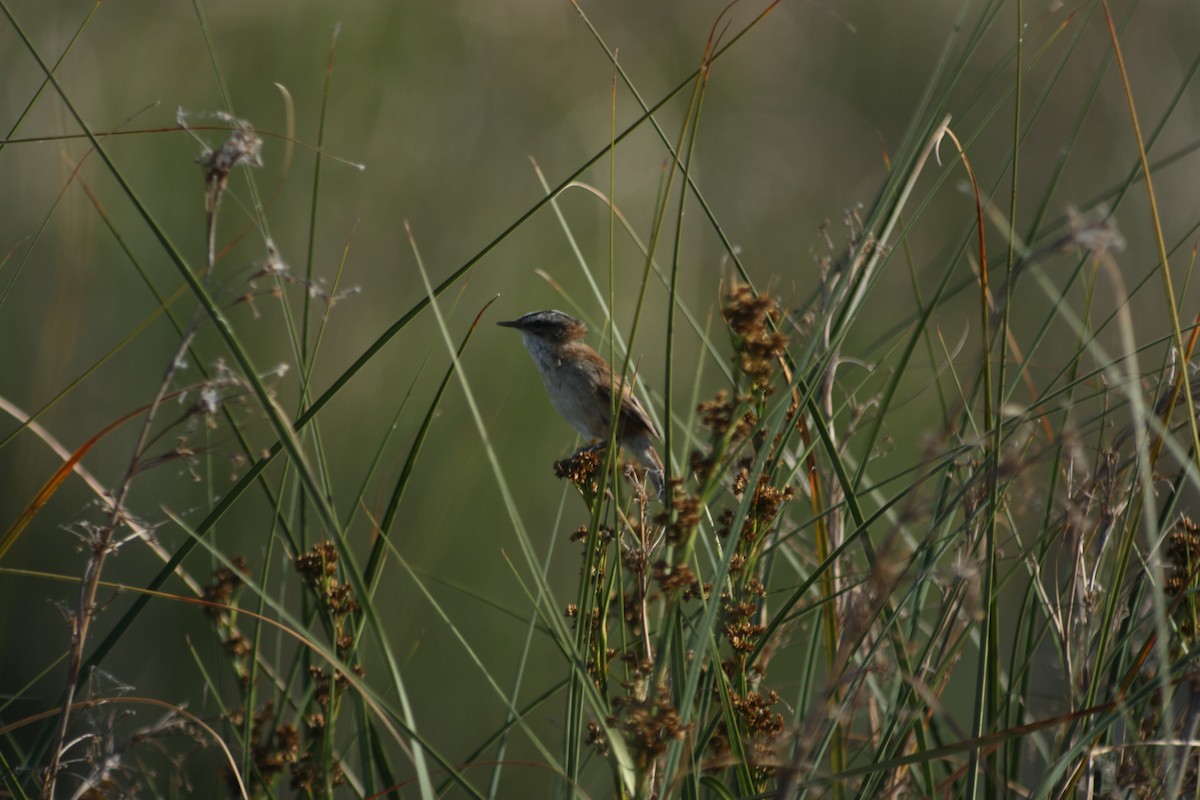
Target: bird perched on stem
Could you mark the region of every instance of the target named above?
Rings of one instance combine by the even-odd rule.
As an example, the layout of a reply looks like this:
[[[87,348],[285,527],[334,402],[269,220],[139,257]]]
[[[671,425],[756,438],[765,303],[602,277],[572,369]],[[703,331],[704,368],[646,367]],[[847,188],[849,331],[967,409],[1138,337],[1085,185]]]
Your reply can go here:
[[[607,444],[612,436],[613,389],[619,391],[617,444],[645,467],[657,494],[661,497],[664,483],[663,465],[652,443],[661,437],[643,406],[623,381],[615,379],[607,361],[582,340],[588,332],[584,323],[560,311],[547,310],[528,313],[518,319],[496,324],[520,330],[526,346],[541,375],[551,402],[560,415],[584,437]]]

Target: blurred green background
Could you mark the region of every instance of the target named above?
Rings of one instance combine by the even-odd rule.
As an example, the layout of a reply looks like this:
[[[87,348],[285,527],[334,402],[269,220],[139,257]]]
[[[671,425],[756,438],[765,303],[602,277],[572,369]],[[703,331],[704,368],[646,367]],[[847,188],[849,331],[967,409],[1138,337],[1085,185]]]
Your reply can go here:
[[[348,246],[343,285],[362,289],[332,307],[313,382],[320,392],[425,292],[402,225],[407,220],[435,283],[466,262],[544,196],[530,158],[553,186],[607,145],[613,126],[613,67],[573,7],[564,0],[306,3],[204,2],[212,53],[191,3],[104,3],[57,73],[66,92],[94,131],[143,131],[107,139],[106,146],[142,200],[195,267],[203,263],[203,185],[195,137],[174,129],[178,109],[192,126],[214,125],[223,103],[212,59],[228,87],[233,112],[263,132],[265,166],[254,175],[266,199],[270,236],[293,271],[304,272],[324,68],[333,31],[339,26],[325,140],[331,158],[323,164],[314,252],[315,275],[331,282]],[[960,1],[918,3],[784,2],[715,64],[705,98],[694,177],[754,279],[797,306],[815,292],[823,222],[840,243],[844,209],[871,202],[959,14]],[[183,284],[51,88],[46,90],[0,154],[0,293],[0,396],[29,412],[40,408],[108,353],[113,355],[39,418],[69,449],[152,397],[178,337],[160,317],[114,354],[113,350],[159,307],[84,190],[86,184],[160,291],[170,295]],[[573,431],[553,415],[519,337],[490,323],[549,306],[605,322],[562,226],[546,207],[495,248],[442,301],[456,338],[486,301],[498,295],[463,362],[522,518],[537,541],[556,541],[552,582],[568,596],[577,579],[577,553],[564,537],[584,519],[582,505],[554,479],[551,464],[574,446]],[[463,393],[451,385],[400,513],[394,540],[504,687],[511,682],[529,604],[506,558],[516,559],[515,539]],[[1068,137],[1099,65],[1111,50],[1101,16],[1057,3],[1026,3],[1028,82],[1029,107],[1054,83],[1020,153],[1031,210],[1065,146],[1073,147],[1049,215],[1093,201],[1125,177],[1136,161],[1119,79],[1111,72],[1073,143]],[[341,515],[414,380],[415,390],[364,506],[379,514],[448,357],[428,311],[384,349],[324,411],[319,421]],[[385,578],[383,606],[423,732],[455,760],[501,723],[505,710],[400,568]],[[614,0],[582,6],[649,103],[655,103],[694,71],[724,2]],[[217,661],[219,648],[205,617],[190,607],[153,603],[108,662],[109,681],[213,715],[184,637]],[[242,174],[235,172],[221,218],[217,293],[262,372],[293,360],[276,301],[233,304],[266,255]],[[1143,126],[1152,128],[1197,55],[1195,5],[1175,0],[1141,8],[1115,3]],[[959,135],[979,134],[968,150],[984,187],[1002,181],[1011,139],[1012,24],[1005,19],[986,36],[949,99]],[[0,579],[0,693],[15,694],[68,647],[62,604],[74,604],[73,586],[7,575]],[[175,463],[139,478],[129,502],[143,521],[163,524],[166,508],[195,523],[241,471],[229,431],[215,430],[199,475]],[[647,238],[668,155],[645,124],[581,179],[614,197],[640,236]],[[78,575],[86,558],[71,523],[97,515],[92,497],[72,478],[5,557],[3,565]],[[682,230],[680,297],[703,320],[711,313],[728,266],[718,237],[693,203]],[[917,268],[944,262],[974,214],[959,171],[929,201],[909,239]],[[27,431],[0,447],[0,524],[7,527],[60,462]],[[905,265],[893,259],[846,354],[873,362],[880,342],[916,309]],[[91,2],[24,0],[8,6],[45,58],[56,59],[92,9]],[[42,74],[8,22],[0,20],[0,130],[9,131],[42,82]],[[607,294],[609,210],[594,194],[571,188],[559,204],[584,258]],[[1169,242],[1193,225],[1200,184],[1192,156],[1155,178]],[[252,492],[217,529],[213,542],[259,566],[269,531],[266,505]],[[654,391],[663,376],[666,290],[652,279],[634,352],[641,380]],[[628,332],[644,261],[620,229],[613,254],[617,324]],[[1200,138],[1197,94],[1191,90],[1168,122],[1153,153],[1170,154]],[[84,462],[105,484],[115,484],[126,467],[134,432],[131,426],[106,439]],[[1137,274],[1153,262],[1141,193],[1118,215]],[[917,397],[883,474],[919,460],[924,397]],[[133,545],[109,562],[106,578],[143,585],[159,566],[153,556]],[[974,296],[964,292],[940,312],[944,336],[953,343],[978,323]],[[6,722],[54,705],[61,686],[60,666],[3,715]],[[690,331],[679,342],[676,414],[685,414],[699,350]],[[1161,294],[1156,289],[1133,298],[1149,333],[1161,335]],[[284,174],[285,106],[277,83],[295,99],[297,150]],[[526,677],[530,696],[561,676],[562,662],[540,642],[545,668]],[[1042,318],[1052,301],[1029,286],[1015,323]],[[621,131],[640,114],[627,88],[617,86],[614,127]],[[656,115],[670,138],[679,135],[687,91]],[[256,447],[271,445],[270,427],[249,407],[239,412]],[[275,382],[283,408],[295,413],[299,372]],[[765,6],[746,2],[731,12],[735,32]],[[225,356],[211,329],[198,339],[211,364]],[[130,601],[116,593],[99,620],[100,633]],[[513,784],[538,792],[547,775],[517,773]],[[910,372],[914,396],[934,375],[924,363]],[[202,581],[211,568],[199,551],[187,565]],[[1056,370],[1052,340],[1033,369]],[[184,534],[165,524],[158,532],[170,550]],[[548,731],[562,722],[553,701],[542,714]],[[360,513],[353,532],[365,546],[370,527]],[[1083,28],[1062,75],[1052,72]],[[186,320],[193,308],[185,295],[175,310]],[[297,309],[303,289],[294,285],[287,300]],[[992,246],[1002,254],[1004,238],[991,228]],[[195,133],[215,147],[222,133]],[[718,384],[709,366],[703,395]],[[5,415],[0,437],[17,426]]]

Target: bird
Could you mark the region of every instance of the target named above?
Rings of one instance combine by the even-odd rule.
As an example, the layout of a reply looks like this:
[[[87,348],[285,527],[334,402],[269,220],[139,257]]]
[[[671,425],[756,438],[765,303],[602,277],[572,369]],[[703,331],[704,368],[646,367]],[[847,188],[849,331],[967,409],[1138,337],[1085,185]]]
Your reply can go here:
[[[610,364],[583,340],[589,331],[583,322],[557,310],[529,312],[515,320],[497,322],[499,326],[516,329],[521,332],[524,343],[540,373],[551,403],[560,416],[585,438],[608,444],[612,431],[613,391],[615,386],[620,395],[616,441],[619,447],[644,466],[658,496],[662,496],[664,481],[663,465],[653,445],[661,436],[646,410],[625,382],[618,378],[615,382]]]

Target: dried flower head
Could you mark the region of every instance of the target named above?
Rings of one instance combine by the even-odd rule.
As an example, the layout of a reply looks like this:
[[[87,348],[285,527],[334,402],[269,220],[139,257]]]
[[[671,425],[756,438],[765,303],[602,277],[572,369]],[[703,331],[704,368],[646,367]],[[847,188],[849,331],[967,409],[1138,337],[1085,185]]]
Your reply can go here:
[[[1164,587],[1167,597],[1175,601],[1173,617],[1184,642],[1190,646],[1196,637],[1198,616],[1200,612],[1195,593],[1200,584],[1200,526],[1184,515],[1168,533],[1164,561]]]
[[[1101,257],[1105,254],[1114,252],[1118,253],[1124,250],[1126,243],[1107,207],[1102,205],[1094,209],[1089,213],[1084,213],[1072,206],[1067,209],[1069,233],[1063,242],[1062,248],[1075,247],[1090,252],[1097,257]]]
[[[204,587],[202,599],[209,603],[224,605],[230,605],[233,598],[238,589],[244,584],[244,577],[249,574],[249,568],[244,558],[239,555],[231,559],[232,567],[223,566],[215,570],[209,584]],[[228,610],[214,606],[205,606],[205,613],[214,618],[218,618]]]
[[[765,294],[756,294],[748,285],[736,283],[731,285],[726,295],[722,310],[725,321],[733,337],[736,365],[750,379],[752,392],[767,394],[773,389],[770,385],[779,358],[786,353],[787,337],[778,331],[778,325],[783,316],[773,298]]]
[[[203,591],[202,599],[211,604],[204,607],[205,612],[214,622],[222,647],[230,657],[233,670],[238,679],[244,683],[249,680],[250,673],[248,659],[252,651],[250,642],[237,626],[235,612],[231,611],[237,592],[244,583],[244,577],[250,571],[242,556],[235,556],[231,561],[232,567],[223,566],[214,571],[212,579]]]
[[[684,724],[675,707],[671,704],[669,690],[661,685],[652,695],[644,699],[633,696],[618,697],[613,700],[614,715],[609,719],[609,723],[621,731],[639,763],[644,766],[666,751],[671,741],[684,740],[691,725]]]
[[[226,115],[221,116],[234,127],[229,137],[221,146],[214,150],[206,148],[196,160],[204,172],[209,191],[216,194],[223,193],[227,185],[229,175],[233,168],[240,165],[259,167],[263,165],[261,157],[262,140],[249,122]]]
[[[603,757],[609,756],[609,746],[602,727],[597,722],[593,721],[588,723],[588,733],[586,741],[587,745],[596,749],[599,754]]]
[[[331,541],[325,541],[314,545],[306,552],[297,556],[295,560],[295,567],[307,584],[313,587],[317,587],[327,578],[336,574],[338,556],[336,545]]]
[[[598,476],[603,464],[603,451],[595,448],[583,448],[568,458],[555,462],[554,466],[556,477],[567,479],[576,486],[584,497],[589,500],[595,497],[599,491]]]

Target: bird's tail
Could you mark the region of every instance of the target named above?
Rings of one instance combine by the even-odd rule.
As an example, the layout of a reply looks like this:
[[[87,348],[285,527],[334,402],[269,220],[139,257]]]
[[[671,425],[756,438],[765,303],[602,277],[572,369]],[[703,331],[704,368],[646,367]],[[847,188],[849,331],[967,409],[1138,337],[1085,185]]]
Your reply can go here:
[[[654,488],[656,495],[661,501],[664,497],[665,477],[663,465],[660,458],[648,437],[642,437],[625,448],[647,469],[647,476]]]

